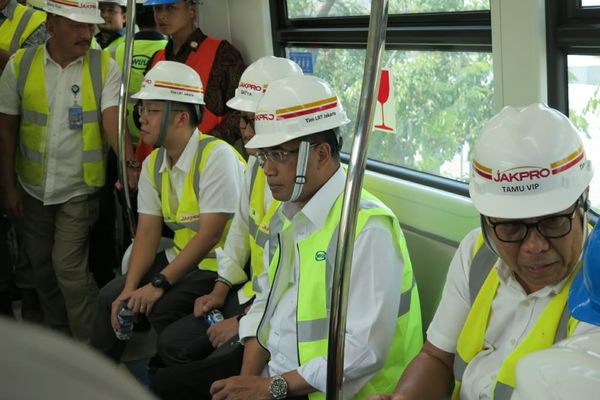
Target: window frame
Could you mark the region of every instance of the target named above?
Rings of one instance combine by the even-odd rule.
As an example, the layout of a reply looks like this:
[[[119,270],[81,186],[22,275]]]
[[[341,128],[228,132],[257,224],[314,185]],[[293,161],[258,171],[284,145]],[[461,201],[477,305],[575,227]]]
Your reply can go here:
[[[546,0],[547,67],[548,75],[548,104],[569,116],[568,55],[593,55],[600,56],[600,10],[600,6],[583,8],[580,0]],[[600,216],[596,211],[590,210],[590,223],[595,224]]]
[[[491,10],[473,11],[445,12],[392,15],[388,15],[388,25],[385,50],[463,51],[492,53]],[[270,12],[274,54],[285,58],[285,47],[366,49],[368,32],[369,16],[329,17],[287,19],[287,2],[282,0],[270,0]],[[367,168],[373,171],[468,197],[468,183],[447,178],[408,168],[368,159]],[[345,153],[341,156],[344,162],[348,161],[349,155]]]
[[[568,101],[568,55],[600,55],[600,7],[592,7],[585,9],[581,7],[581,0],[546,0],[547,67],[548,75],[548,104],[569,116]]]

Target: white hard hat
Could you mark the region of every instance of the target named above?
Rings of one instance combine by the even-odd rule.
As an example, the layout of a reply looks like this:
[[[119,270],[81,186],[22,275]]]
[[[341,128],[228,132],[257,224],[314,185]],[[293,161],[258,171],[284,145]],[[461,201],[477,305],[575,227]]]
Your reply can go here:
[[[101,16],[97,1],[67,0],[47,0],[44,9],[47,13],[62,16],[71,20],[78,22],[90,24],[101,24],[105,22]]]
[[[584,399],[596,398],[600,392],[600,333],[592,333],[572,337],[556,344],[554,347],[532,353],[522,358],[516,366],[516,383],[515,394],[522,400],[554,399],[559,400]]]
[[[542,104],[533,104],[524,108],[506,107],[485,124],[474,148],[469,191],[474,204],[481,215],[502,218],[528,218],[551,214],[564,210],[574,204],[590,183],[593,174],[591,163],[586,157],[583,145],[577,129],[563,114]]]
[[[287,77],[299,75],[303,75],[301,68],[294,62],[286,58],[270,56],[265,56],[256,61],[246,68],[240,79],[239,85],[235,92],[235,96],[227,102],[227,106],[240,111],[255,112],[259,101],[263,96],[270,82]]]
[[[143,100],[154,100],[171,101],[196,104],[204,104],[203,95],[203,88],[201,80],[197,72],[192,68],[185,64],[173,61],[159,61],[145,76],[140,91],[130,97]]]
[[[272,82],[257,107],[255,118],[255,136],[246,144],[246,148],[255,148],[272,147],[305,136],[342,126],[350,122],[338,97],[329,84],[323,80],[314,76],[298,75]]]

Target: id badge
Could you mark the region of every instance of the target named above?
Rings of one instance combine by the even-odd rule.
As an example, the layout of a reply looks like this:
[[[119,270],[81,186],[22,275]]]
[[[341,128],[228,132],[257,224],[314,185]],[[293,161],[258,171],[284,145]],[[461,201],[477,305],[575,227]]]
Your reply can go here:
[[[74,130],[78,129],[82,129],[83,125],[83,114],[82,107],[79,105],[74,105],[70,107],[69,108],[69,128]]]

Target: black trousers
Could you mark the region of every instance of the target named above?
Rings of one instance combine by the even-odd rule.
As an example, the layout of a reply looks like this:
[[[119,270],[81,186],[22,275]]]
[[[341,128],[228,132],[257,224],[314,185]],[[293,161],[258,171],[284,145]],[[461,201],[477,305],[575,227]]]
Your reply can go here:
[[[192,314],[190,314],[174,322],[163,330],[159,336],[158,341],[158,353],[162,361],[168,366],[184,364],[204,359],[211,354],[215,350],[208,337],[207,332],[209,326],[204,318],[197,318]],[[229,292],[224,305],[220,309],[225,318],[235,317],[242,312],[243,308],[239,303],[237,293],[237,287],[233,287]],[[229,341],[238,341],[238,336],[234,335]]]
[[[236,340],[232,340],[212,352],[204,359],[186,364],[172,366],[160,369],[154,375],[151,385],[151,390],[162,399],[184,400],[188,399],[192,400],[211,399],[210,388],[214,381],[237,375],[241,369],[243,354],[243,346]]]
[[[156,303],[151,313],[148,317],[150,323],[159,334],[171,323],[192,313],[194,302],[197,297],[210,292],[214,286],[214,282],[217,276],[215,272],[196,269],[165,293]],[[113,330],[110,319],[112,303],[122,291],[125,283],[125,275],[114,279],[101,289],[98,297],[91,341],[91,346],[115,361],[119,361],[125,349],[127,342],[118,340]],[[151,278],[169,264],[164,252],[160,252],[156,257],[153,264],[140,283],[140,287],[150,282]]]

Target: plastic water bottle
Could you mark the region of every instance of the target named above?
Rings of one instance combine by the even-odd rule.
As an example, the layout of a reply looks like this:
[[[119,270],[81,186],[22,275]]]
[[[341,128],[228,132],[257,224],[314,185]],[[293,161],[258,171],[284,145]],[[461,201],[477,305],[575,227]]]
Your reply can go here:
[[[118,339],[124,341],[130,340],[132,336],[134,317],[135,313],[127,307],[127,302],[124,302],[118,314],[118,319],[120,326],[120,330],[115,331],[115,334]]]
[[[216,309],[212,309],[206,316],[206,320],[210,326],[211,326],[219,322],[224,320],[224,317],[220,310]]]

